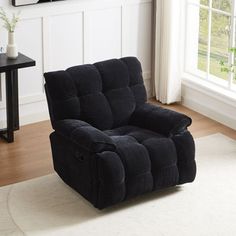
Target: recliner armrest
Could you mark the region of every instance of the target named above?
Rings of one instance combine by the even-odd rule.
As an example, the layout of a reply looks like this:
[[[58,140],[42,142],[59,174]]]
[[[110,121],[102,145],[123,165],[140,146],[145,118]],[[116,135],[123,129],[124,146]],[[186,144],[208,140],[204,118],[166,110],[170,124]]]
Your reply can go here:
[[[54,123],[54,128],[56,132],[57,133],[68,139],[77,145],[81,148],[86,150],[90,152],[99,153],[105,151],[113,151],[117,148],[116,147],[111,138],[103,132],[99,130],[85,122],[80,120],[67,119],[65,120],[61,120]]]
[[[145,104],[135,110],[131,117],[129,124],[132,125],[158,132],[162,134],[167,136],[171,136],[182,132],[186,130],[188,126],[190,126],[192,122],[191,118],[183,114],[157,106],[152,105],[147,103],[145,103]]]

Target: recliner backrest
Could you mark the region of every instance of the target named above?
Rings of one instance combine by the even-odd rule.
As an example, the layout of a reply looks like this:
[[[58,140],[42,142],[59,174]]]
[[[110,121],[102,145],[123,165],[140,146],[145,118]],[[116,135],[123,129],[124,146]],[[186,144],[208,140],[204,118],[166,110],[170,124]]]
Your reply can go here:
[[[52,124],[57,120],[70,119],[79,119],[84,121],[101,130],[109,129],[121,126],[127,124],[129,119],[135,108],[145,103],[147,99],[146,92],[143,82],[141,65],[137,58],[133,57],[127,57],[125,58],[109,60],[93,64],[76,66],[70,68],[65,71],[61,71],[45,73],[46,87],[47,96]]]

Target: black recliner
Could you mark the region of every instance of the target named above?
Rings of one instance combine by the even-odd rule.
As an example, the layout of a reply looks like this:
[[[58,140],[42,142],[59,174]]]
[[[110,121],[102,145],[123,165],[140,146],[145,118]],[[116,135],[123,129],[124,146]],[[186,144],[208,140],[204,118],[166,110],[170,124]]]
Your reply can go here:
[[[133,56],[120,59],[114,59],[93,64],[72,67],[64,71],[50,72],[45,74],[46,83],[45,85],[51,120],[54,131],[50,136],[54,166],[56,171],[62,179],[66,183],[81,194],[96,207],[101,209],[145,193],[193,181],[196,175],[195,152],[194,140],[187,128],[191,123],[191,119],[185,115],[153,105],[147,103],[146,91],[144,87],[140,62]]]

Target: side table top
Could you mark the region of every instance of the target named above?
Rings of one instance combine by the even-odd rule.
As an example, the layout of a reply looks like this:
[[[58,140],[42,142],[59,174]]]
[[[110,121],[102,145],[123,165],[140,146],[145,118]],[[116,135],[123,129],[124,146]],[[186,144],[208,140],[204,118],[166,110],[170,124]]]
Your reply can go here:
[[[36,64],[36,62],[32,59],[20,53],[19,52],[19,56],[15,59],[11,59],[7,58],[6,54],[4,53],[2,54],[0,54],[0,73],[16,69],[28,67],[35,66]]]

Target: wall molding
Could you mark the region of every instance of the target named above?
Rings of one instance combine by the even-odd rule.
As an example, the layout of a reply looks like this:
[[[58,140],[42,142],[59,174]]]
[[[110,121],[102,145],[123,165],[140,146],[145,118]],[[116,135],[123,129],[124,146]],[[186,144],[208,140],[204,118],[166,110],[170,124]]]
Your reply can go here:
[[[49,116],[49,115],[48,111],[41,111],[43,112],[29,114],[27,115],[21,116],[20,124],[21,126],[24,125],[32,124],[33,123],[45,121],[50,119]]]
[[[45,94],[37,94],[33,95],[20,97],[19,102],[20,107],[22,105],[23,105],[35,103],[43,101],[46,101]],[[6,109],[6,105],[2,103],[1,105],[0,103],[0,110]]]

